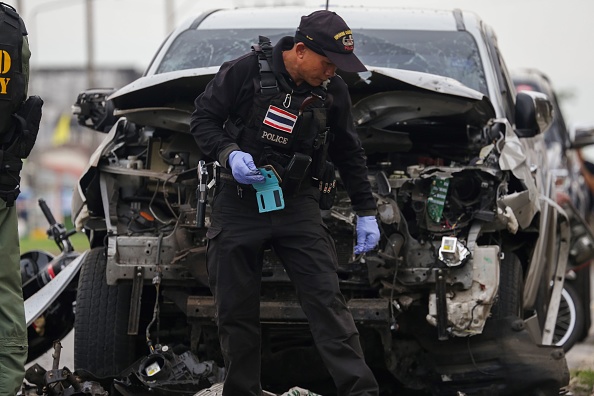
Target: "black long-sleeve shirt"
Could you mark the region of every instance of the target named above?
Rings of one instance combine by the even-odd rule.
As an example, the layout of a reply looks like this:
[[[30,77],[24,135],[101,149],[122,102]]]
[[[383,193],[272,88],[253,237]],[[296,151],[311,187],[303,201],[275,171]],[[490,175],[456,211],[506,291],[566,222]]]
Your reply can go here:
[[[256,53],[252,52],[229,62],[225,62],[205,90],[195,101],[195,110],[191,117],[191,132],[195,138],[199,147],[206,155],[217,160],[222,166],[226,167],[229,154],[233,151],[241,149],[237,144],[223,129],[223,125],[228,118],[247,120],[251,110],[253,98],[259,83],[259,66]],[[328,147],[329,157],[337,167],[355,211],[361,216],[376,214],[376,204],[371,192],[371,188],[367,175],[366,158],[354,126],[351,114],[351,100],[346,83],[340,77],[334,76],[327,87],[328,98],[331,102],[328,112],[328,125],[333,136]],[[286,69],[281,52],[293,47],[293,37],[286,37],[273,47],[273,69],[278,71],[295,92],[308,92],[313,88],[304,82],[298,86],[294,83]]]

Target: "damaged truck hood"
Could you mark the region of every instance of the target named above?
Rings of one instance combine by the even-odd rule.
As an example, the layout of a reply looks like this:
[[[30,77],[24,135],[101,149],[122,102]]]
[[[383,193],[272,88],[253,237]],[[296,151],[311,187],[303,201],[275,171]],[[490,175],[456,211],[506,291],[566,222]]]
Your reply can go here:
[[[495,111],[489,99],[481,93],[465,86],[456,80],[443,76],[397,69],[374,67],[367,66],[368,72],[355,75],[345,75],[343,78],[354,96],[364,96],[353,105],[353,118],[357,125],[371,123],[376,126],[383,127],[393,124],[421,120],[425,123],[445,122],[457,124],[469,124],[480,128],[495,116]]]
[[[348,85],[354,100],[353,112],[354,120],[358,126],[380,130],[395,124],[417,122],[424,124],[445,123],[459,125],[470,125],[480,128],[496,115],[492,105],[486,96],[461,84],[455,80],[441,76],[403,70],[368,66],[368,72],[356,74],[349,73],[341,76]],[[193,107],[194,100],[204,89],[220,67],[203,68],[184,70],[142,77],[112,94],[108,99],[114,102],[116,115],[126,117],[137,124],[156,127],[164,127],[181,132],[189,132],[189,120]]]
[[[140,125],[168,129],[178,132],[189,132],[190,116],[193,110],[195,98],[200,94],[215,75],[220,68],[212,67],[184,70],[146,76],[140,78],[113,93],[108,99],[114,103],[115,110],[114,115],[126,118],[130,121]]]
[[[418,149],[426,146],[427,141],[435,148],[439,147],[443,148],[454,145],[474,151],[479,149],[470,147],[476,136],[480,136],[484,127],[495,117],[495,111],[488,97],[479,92],[465,86],[456,80],[442,76],[405,70],[375,67],[369,67],[366,73],[344,75],[343,79],[347,82],[354,103],[352,113],[358,134],[367,153],[410,152],[414,146]]]

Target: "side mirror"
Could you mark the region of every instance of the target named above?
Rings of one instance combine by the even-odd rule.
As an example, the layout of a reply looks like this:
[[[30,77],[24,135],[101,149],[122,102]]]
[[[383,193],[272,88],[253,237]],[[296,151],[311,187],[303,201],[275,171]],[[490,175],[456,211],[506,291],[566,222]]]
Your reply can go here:
[[[590,125],[586,126],[575,127],[573,135],[571,139],[570,148],[573,149],[580,149],[587,146],[594,145],[594,125]]]
[[[77,117],[77,121],[79,125],[84,126],[99,132],[107,133],[119,118],[114,115],[114,105],[112,101],[107,98],[117,90],[110,88],[102,89],[91,89],[81,92],[78,96],[76,102],[72,107],[72,114]]]
[[[517,93],[515,114],[516,122],[516,132],[519,137],[533,137],[540,133],[544,132],[552,123],[553,119],[553,107],[547,96],[543,93],[532,91],[524,91]]]

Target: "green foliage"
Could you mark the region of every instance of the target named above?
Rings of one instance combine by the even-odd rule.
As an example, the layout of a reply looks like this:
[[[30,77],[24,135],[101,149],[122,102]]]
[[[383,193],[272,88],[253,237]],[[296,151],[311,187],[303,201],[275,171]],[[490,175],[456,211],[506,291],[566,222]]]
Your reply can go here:
[[[575,370],[571,372],[571,378],[569,386],[569,390],[571,391],[574,396],[592,396],[594,389],[594,371],[590,370]]]
[[[590,386],[589,387],[591,391],[593,387],[594,389],[594,371],[589,370],[583,371],[577,371],[575,376],[580,380],[580,382],[588,386]]]

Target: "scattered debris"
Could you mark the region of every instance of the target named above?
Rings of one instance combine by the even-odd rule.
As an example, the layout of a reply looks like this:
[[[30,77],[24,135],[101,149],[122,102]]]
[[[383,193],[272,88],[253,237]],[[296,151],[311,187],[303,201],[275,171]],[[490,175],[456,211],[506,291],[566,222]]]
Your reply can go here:
[[[263,396],[322,396],[308,390],[298,387],[293,387],[286,392],[280,395],[266,391],[261,392]],[[200,391],[194,396],[222,396],[223,387],[224,383],[217,383],[211,387]]]
[[[198,358],[189,351],[177,354],[168,346],[156,345],[153,351],[147,356],[137,361],[117,377],[107,378],[99,378],[84,370],[72,372],[67,367],[59,368],[60,355],[62,347],[60,341],[55,341],[54,347],[52,370],[47,371],[38,364],[31,366],[26,372],[25,379],[29,384],[25,383],[21,392],[22,396],[34,395],[53,396],[106,396],[113,395],[124,396],[145,395],[149,393],[156,396],[163,395],[194,395],[199,391],[222,381],[225,373],[224,368],[219,368],[215,363],[210,361],[200,362]]]

